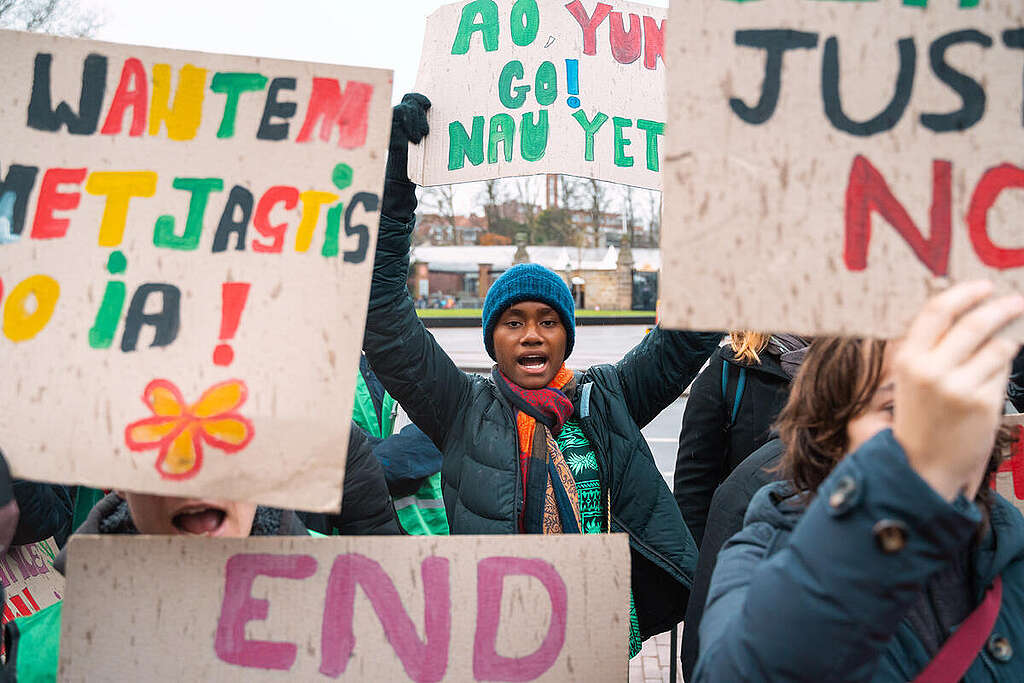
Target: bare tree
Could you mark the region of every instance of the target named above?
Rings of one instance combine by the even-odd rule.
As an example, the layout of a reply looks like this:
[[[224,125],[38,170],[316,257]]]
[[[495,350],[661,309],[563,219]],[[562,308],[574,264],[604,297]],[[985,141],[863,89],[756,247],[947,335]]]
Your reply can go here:
[[[39,32],[76,37],[92,37],[102,24],[102,19],[97,12],[89,8],[85,8],[73,0],[0,0],[0,28]]]
[[[602,219],[607,209],[607,194],[605,184],[594,178],[586,179],[584,186],[586,191],[587,207],[591,220],[591,226],[586,239],[589,246],[597,246],[601,228]]]
[[[626,233],[624,237],[625,242],[632,246],[634,245],[634,233],[635,209],[634,200],[635,188],[629,185],[621,185],[623,212]]]
[[[537,190],[534,177],[521,177],[516,179],[516,194],[519,205],[519,210],[528,235],[528,239],[532,244],[534,231],[536,224],[536,219],[539,208],[537,204]]]
[[[458,232],[456,228],[455,193],[453,185],[449,184],[425,188],[422,197],[423,204],[442,217],[448,225],[453,243],[458,243]]]
[[[497,232],[497,224],[500,217],[500,205],[504,198],[504,188],[500,179],[485,180],[483,192],[481,196],[488,232],[494,233]]]
[[[576,177],[568,176],[561,176],[560,190],[561,188],[560,206],[570,210],[579,210],[587,208],[586,200],[588,180]]]
[[[654,190],[647,191],[648,199],[648,205],[650,213],[649,220],[649,229],[652,246],[657,247],[660,242],[661,219],[663,195],[662,192]]]

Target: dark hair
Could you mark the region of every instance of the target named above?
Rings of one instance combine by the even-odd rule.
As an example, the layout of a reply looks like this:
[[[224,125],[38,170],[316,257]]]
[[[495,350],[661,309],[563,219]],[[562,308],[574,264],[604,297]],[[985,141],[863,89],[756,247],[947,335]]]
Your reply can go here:
[[[822,337],[813,342],[792,385],[788,401],[779,416],[776,425],[785,450],[778,468],[797,490],[813,494],[848,451],[847,424],[867,408],[881,381],[886,345],[885,341],[852,338]],[[991,495],[988,485],[993,474],[1008,454],[1014,436],[1011,428],[1004,426],[998,430],[984,481],[977,498],[987,509]]]

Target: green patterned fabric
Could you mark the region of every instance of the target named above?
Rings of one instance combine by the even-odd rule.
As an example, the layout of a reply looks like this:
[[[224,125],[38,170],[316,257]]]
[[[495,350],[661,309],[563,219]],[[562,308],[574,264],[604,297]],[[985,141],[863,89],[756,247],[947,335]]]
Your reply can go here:
[[[428,477],[417,491],[410,496],[395,499],[394,502],[399,522],[404,530],[411,535],[449,535],[449,529],[441,491],[441,476],[439,472]]]
[[[75,499],[73,512],[72,533],[76,530],[83,524],[89,513],[93,508],[106,494],[101,490],[78,485],[75,489]]]
[[[21,683],[51,683],[57,680],[57,674],[59,659],[62,604],[62,600],[29,616],[17,618],[7,626],[9,634],[14,640],[11,648],[17,653],[12,659],[10,655],[6,666],[15,673],[14,679]]]
[[[595,452],[576,419],[570,418],[564,425],[556,441],[572,473],[577,489],[580,505],[580,514],[583,533],[607,533],[607,516],[605,501],[602,496],[599,475],[599,469]],[[629,657],[634,657],[640,652],[642,645],[636,613],[631,593],[630,597],[629,632]]]

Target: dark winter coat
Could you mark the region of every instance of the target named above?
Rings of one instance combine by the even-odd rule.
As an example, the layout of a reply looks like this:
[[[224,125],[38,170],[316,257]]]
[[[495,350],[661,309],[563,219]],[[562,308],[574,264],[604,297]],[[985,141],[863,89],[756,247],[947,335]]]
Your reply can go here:
[[[57,681],[63,601],[59,601],[38,612],[6,623],[4,627],[4,636],[10,680],[29,681]],[[138,534],[137,529],[131,516],[128,503],[116,494],[111,492],[96,504],[75,534]],[[256,511],[251,532],[251,536],[302,536],[310,534],[294,512],[259,506]],[[53,563],[54,568],[62,574],[66,573],[67,551],[66,546],[57,555]],[[0,676],[0,681],[8,680]]]
[[[714,353],[708,365],[695,380],[684,410],[677,456],[673,491],[683,517],[697,544],[701,547],[709,507],[716,488],[746,458],[770,439],[770,428],[788,398],[790,381],[776,357],[767,352],[760,353],[761,363],[752,363],[736,358],[730,346],[722,346]],[[729,428],[740,367],[746,368],[746,378],[734,424]],[[725,396],[722,389],[723,367],[727,363],[730,367],[726,373],[728,384]]]
[[[72,530],[73,500],[71,490],[67,486],[15,479],[13,483],[14,494],[18,504],[20,515],[12,545],[21,545],[38,542],[53,537],[58,547],[63,547]]]
[[[393,502],[388,489],[383,468],[373,450],[374,443],[360,427],[353,422],[350,426],[346,465],[340,514],[298,512],[299,519],[310,529],[326,535],[397,535],[401,534]]]
[[[764,486],[780,478],[781,474],[773,471],[780,461],[784,448],[781,440],[774,438],[753,453],[735,468],[715,492],[712,499],[703,540],[700,548],[696,573],[690,599],[686,611],[680,649],[680,657],[684,679],[690,680],[696,663],[700,644],[699,629],[709,588],[719,552],[724,544],[734,535],[742,530],[744,518],[750,502],[755,494]]]
[[[444,454],[442,470],[444,502],[452,534],[516,534],[522,505],[515,412],[488,378],[461,372],[419,321],[405,285],[409,262],[409,238],[413,225],[382,216],[363,348],[383,385]],[[632,563],[632,589],[642,637],[668,630],[682,618],[696,563],[696,549],[640,430],[680,394],[718,343],[719,334],[667,332],[657,328],[617,364],[597,366],[577,375],[577,390],[571,394],[576,417],[597,453],[604,499],[611,498],[611,531],[629,533]]]
[[[919,598],[926,583],[968,547],[983,518],[978,506],[962,497],[949,504],[915,473],[891,431],[885,430],[839,463],[808,506],[798,503],[788,483],[780,482],[761,488],[749,505],[743,530],[728,542],[718,557],[700,630],[701,650],[693,681],[912,681],[932,659],[906,617]],[[1024,655],[1012,655],[992,642],[1004,637],[1016,653],[1024,652],[1024,518],[1011,504],[995,495],[988,529],[969,557],[975,605],[997,574],[1003,576],[1003,602],[988,645],[983,647],[963,680],[967,681],[1024,681]],[[874,534],[895,524],[905,524],[905,546],[886,555]]]

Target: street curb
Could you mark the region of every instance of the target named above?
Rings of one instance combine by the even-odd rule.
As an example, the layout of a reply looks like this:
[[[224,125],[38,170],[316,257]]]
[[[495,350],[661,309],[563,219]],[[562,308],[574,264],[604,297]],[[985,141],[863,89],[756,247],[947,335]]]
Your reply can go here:
[[[595,316],[577,317],[575,321],[577,326],[598,325],[608,326],[613,325],[632,325],[650,327],[655,325],[655,314],[647,316],[624,317],[616,316]],[[421,318],[426,328],[481,328],[481,321],[479,317],[448,317],[440,318],[425,317]]]

